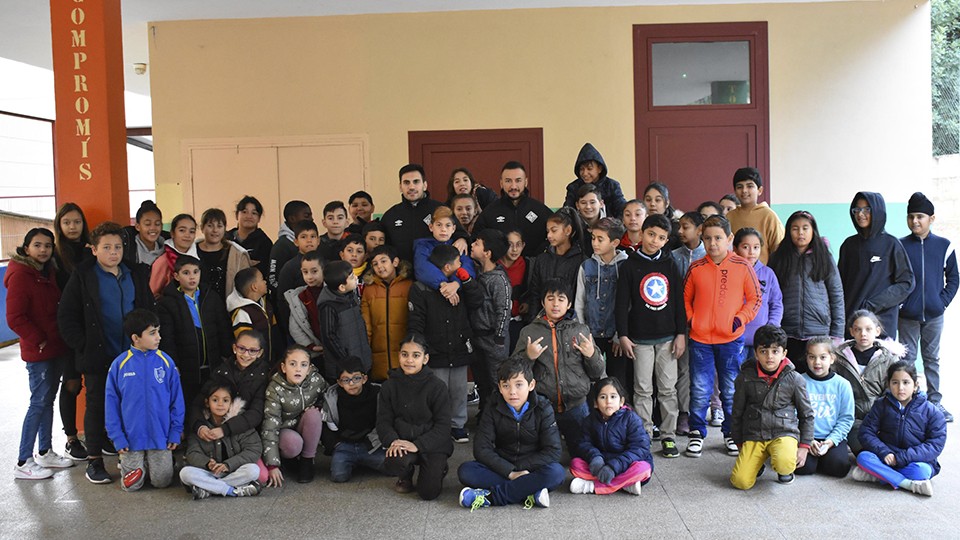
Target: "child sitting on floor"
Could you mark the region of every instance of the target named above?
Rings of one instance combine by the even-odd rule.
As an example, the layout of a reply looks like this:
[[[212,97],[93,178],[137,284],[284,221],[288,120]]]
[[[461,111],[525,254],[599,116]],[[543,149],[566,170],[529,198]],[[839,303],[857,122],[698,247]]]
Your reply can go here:
[[[599,495],[608,494],[621,490],[634,495],[640,495],[642,485],[649,481],[653,470],[653,460],[650,450],[650,442],[640,417],[625,405],[624,389],[616,377],[608,377],[597,382],[594,388],[594,411],[583,421],[583,437],[580,444],[580,452],[583,458],[572,458],[570,468],[574,478],[570,486],[571,492],[577,494],[595,493]]]
[[[497,371],[499,394],[492,394],[494,400],[483,410],[474,442],[474,461],[465,462],[459,467],[458,474],[461,483],[466,486],[460,493],[460,505],[472,509],[493,505],[504,505],[525,502],[525,507],[549,507],[549,491],[557,488],[563,481],[565,472],[558,462],[561,451],[560,437],[552,407],[548,399],[533,392],[536,385],[531,364],[518,358],[504,362]]]

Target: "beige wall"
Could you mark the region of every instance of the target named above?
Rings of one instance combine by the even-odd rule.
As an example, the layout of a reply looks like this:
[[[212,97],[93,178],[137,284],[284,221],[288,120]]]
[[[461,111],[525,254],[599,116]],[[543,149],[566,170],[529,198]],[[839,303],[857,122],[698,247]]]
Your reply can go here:
[[[598,147],[629,197],[635,186],[632,49],[632,24],[764,20],[769,22],[771,170],[774,203],[848,201],[857,188],[888,189],[892,199],[905,200],[912,188],[900,182],[930,167],[929,4],[906,1],[529,10],[152,23],[150,58],[158,202],[173,216],[182,204],[180,143],[181,139],[363,133],[369,135],[372,191],[381,213],[399,199],[396,170],[407,161],[408,130],[543,127],[547,204],[561,204],[563,186],[571,180],[574,157],[585,140]],[[444,178],[431,181],[434,190],[441,189]],[[239,193],[223,203],[231,205]]]

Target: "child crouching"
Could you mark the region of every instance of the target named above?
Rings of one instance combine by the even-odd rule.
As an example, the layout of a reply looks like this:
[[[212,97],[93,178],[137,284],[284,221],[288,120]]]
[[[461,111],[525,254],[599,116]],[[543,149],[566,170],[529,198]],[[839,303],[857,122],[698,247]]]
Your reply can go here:
[[[493,400],[482,412],[474,442],[474,456],[476,460],[463,463],[458,470],[459,479],[465,487],[460,494],[460,505],[472,509],[493,505],[504,505],[524,502],[527,508],[534,506],[549,507],[549,491],[561,486],[566,472],[558,463],[561,452],[560,435],[550,401],[534,392],[535,383],[531,362],[515,359],[502,363],[497,372],[499,394],[492,394]]]
[[[252,428],[242,432],[234,432],[215,441],[204,441],[195,432],[189,436],[184,457],[187,464],[180,472],[180,478],[183,485],[190,488],[195,500],[207,498],[214,494],[226,497],[257,496],[261,490],[261,485],[257,480],[259,473],[257,462],[262,451],[262,443],[256,431]],[[200,393],[204,400],[203,421],[208,428],[217,428],[243,412],[246,402],[237,396],[237,390],[229,382],[213,380],[206,383]]]
[[[323,419],[326,425],[321,434],[323,445],[332,456],[330,468],[331,480],[337,483],[349,481],[356,466],[363,466],[382,473],[385,455],[376,431],[378,399],[380,387],[370,384],[358,357],[351,356],[339,361],[337,386],[331,385],[323,395]]]
[[[807,394],[805,381],[786,357],[787,336],[781,328],[773,325],[765,325],[758,329],[754,337],[755,358],[744,363],[734,383],[734,400],[731,421],[731,436],[740,451],[730,477],[731,482],[737,489],[751,489],[764,469],[764,463],[768,456],[781,484],[793,483],[795,468],[804,466],[814,433],[814,417]]]
[[[135,309],[128,314],[123,323],[124,334],[130,337],[132,347],[113,361],[107,375],[105,398],[105,423],[108,435],[118,449],[122,476],[121,488],[125,491],[139,491],[148,476],[152,485],[159,488],[170,486],[173,474],[173,451],[179,445],[183,428],[185,410],[179,374],[171,358],[158,350],[160,340],[158,316],[147,309]]]
[[[583,421],[583,436],[580,443],[580,453],[584,458],[572,458],[570,468],[574,478],[570,486],[571,492],[577,494],[595,493],[599,495],[609,494],[621,490],[636,495],[640,495],[642,485],[649,481],[653,470],[653,460],[650,450],[650,443],[641,418],[625,404],[624,388],[616,377],[608,377],[597,382],[594,388],[594,411]]]

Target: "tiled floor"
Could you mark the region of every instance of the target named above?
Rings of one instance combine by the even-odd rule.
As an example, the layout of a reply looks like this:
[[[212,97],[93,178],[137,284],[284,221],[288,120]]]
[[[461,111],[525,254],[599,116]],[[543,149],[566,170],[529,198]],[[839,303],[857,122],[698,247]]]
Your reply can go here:
[[[778,485],[772,472],[767,472],[751,492],[740,492],[729,486],[728,477],[734,459],[723,454],[718,431],[711,433],[702,458],[656,459],[654,477],[639,497],[619,493],[609,496],[571,495],[565,485],[552,495],[550,509],[489,508],[471,512],[458,506],[455,467],[471,457],[469,445],[457,445],[443,493],[438,501],[422,502],[413,495],[394,494],[391,479],[366,473],[347,484],[332,484],[322,473],[328,469],[327,459],[318,460],[318,479],[309,485],[290,483],[251,499],[211,499],[194,502],[180,487],[126,494],[116,485],[92,485],[84,479],[80,466],[64,471],[47,481],[14,481],[11,470],[15,462],[19,433],[28,395],[25,372],[16,345],[0,350],[0,380],[6,381],[0,397],[0,430],[2,462],[7,463],[5,477],[0,479],[0,537],[5,538],[337,538],[502,538],[533,535],[540,538],[808,538],[953,537],[960,508],[960,458],[951,439],[941,459],[943,471],[934,481],[935,496],[927,498],[851,481],[813,477],[799,478],[791,485]],[[960,346],[946,346],[944,352],[945,404],[960,412],[960,399],[950,400],[959,371],[951,362]],[[109,471],[116,473],[116,458],[107,458]],[[55,448],[62,449],[64,436],[55,434]],[[948,321],[947,336],[960,327]]]

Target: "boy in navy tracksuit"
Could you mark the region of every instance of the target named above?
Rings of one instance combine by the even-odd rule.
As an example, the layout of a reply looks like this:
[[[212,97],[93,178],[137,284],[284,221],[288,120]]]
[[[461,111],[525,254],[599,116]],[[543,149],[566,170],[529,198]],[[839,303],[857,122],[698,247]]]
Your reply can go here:
[[[907,225],[913,233],[900,239],[913,269],[916,285],[900,308],[898,326],[899,340],[908,349],[904,360],[913,364],[916,360],[919,341],[927,387],[927,399],[942,412],[947,422],[953,422],[953,416],[943,407],[939,390],[939,346],[943,325],[943,313],[956,294],[960,285],[960,277],[954,248],[948,239],[933,234],[930,229],[935,220],[934,205],[923,193],[915,192],[909,200],[907,210]]]
[[[185,409],[178,371],[172,359],[158,349],[160,340],[158,315],[144,309],[134,309],[125,319],[123,325],[124,334],[131,337],[132,346],[113,361],[108,372],[105,399],[105,420],[107,432],[119,450],[122,479],[121,488],[125,491],[135,491],[141,488],[147,476],[154,487],[169,487],[173,474],[173,462],[172,451],[179,446],[183,430]]]

